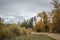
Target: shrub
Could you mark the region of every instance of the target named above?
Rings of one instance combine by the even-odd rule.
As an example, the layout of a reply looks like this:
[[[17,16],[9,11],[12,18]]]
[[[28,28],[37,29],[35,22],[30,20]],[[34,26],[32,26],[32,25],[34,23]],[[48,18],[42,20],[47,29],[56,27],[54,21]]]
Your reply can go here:
[[[30,34],[34,31],[30,28],[27,29],[27,34]]]
[[[20,35],[22,34],[20,34],[21,30],[20,31],[21,27],[19,25],[15,24],[10,24],[12,25],[2,27],[0,30],[1,30],[0,33],[0,40],[9,40],[7,39],[11,40],[11,39]]]
[[[27,35],[27,31],[25,27],[22,27],[21,31],[22,35]]]
[[[0,29],[0,40],[11,40],[11,39],[21,35],[25,35],[30,34],[31,30],[29,29],[24,28],[26,27],[21,27],[17,24],[8,24],[10,25],[7,24],[6,26],[2,26]]]
[[[21,35],[21,27],[20,26],[16,24],[12,24],[12,26],[11,24],[9,28],[12,33],[14,37]]]
[[[0,39],[3,40],[11,39],[12,37],[12,35],[10,31],[9,32],[9,28],[5,27],[6,28],[2,28],[0,32]]]

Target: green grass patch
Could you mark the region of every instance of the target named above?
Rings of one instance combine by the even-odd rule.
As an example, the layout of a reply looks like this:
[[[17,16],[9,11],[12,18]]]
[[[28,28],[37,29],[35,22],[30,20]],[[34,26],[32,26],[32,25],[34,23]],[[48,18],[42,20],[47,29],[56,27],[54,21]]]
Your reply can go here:
[[[26,35],[17,37],[15,40],[56,40],[46,35],[40,34],[35,34],[33,35]]]

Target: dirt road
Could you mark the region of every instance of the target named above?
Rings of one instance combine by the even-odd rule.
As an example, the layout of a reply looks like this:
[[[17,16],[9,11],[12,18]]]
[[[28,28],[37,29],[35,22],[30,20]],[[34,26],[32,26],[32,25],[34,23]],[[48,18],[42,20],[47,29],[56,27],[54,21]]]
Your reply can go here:
[[[32,34],[45,34],[57,40],[60,40],[60,34],[52,33],[42,33],[32,32]]]

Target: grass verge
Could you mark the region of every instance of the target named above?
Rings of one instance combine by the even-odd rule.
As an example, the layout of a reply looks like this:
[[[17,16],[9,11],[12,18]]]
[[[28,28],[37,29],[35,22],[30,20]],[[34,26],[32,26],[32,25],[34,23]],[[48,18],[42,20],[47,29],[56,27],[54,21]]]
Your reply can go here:
[[[35,34],[33,35],[26,35],[17,37],[15,40],[56,40],[46,35],[42,34]]]

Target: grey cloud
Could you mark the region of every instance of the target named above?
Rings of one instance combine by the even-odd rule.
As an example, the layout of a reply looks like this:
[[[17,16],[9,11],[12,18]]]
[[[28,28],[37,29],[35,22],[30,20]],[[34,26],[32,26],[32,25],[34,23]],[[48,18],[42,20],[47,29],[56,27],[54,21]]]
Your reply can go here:
[[[45,10],[47,11],[52,10],[52,6],[50,5],[50,1],[52,0],[0,0],[0,16],[5,16],[3,17],[8,16],[6,17],[14,15],[16,15],[12,17],[15,17],[16,20],[17,16],[16,18],[17,15],[18,17],[21,16],[22,16],[28,19],[29,18],[36,15],[38,12]],[[21,18],[22,17],[20,17],[20,18]]]

